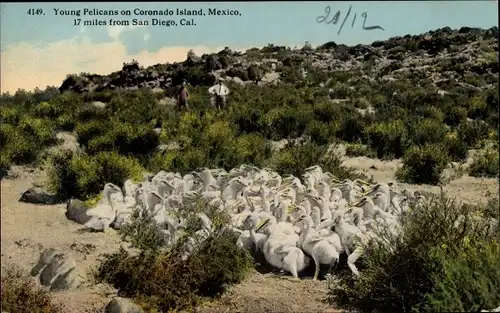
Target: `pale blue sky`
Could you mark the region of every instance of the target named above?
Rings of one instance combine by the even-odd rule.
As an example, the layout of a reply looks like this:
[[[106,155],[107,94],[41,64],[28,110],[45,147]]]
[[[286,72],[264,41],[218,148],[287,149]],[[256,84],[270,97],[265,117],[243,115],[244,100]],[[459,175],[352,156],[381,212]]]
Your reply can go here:
[[[146,66],[159,63],[183,61],[189,49],[194,49],[195,53],[200,54],[217,51],[225,46],[235,49],[245,49],[264,46],[270,43],[300,48],[307,40],[314,46],[330,41],[350,45],[361,43],[368,44],[376,40],[384,40],[391,37],[422,33],[446,26],[456,29],[464,26],[489,28],[498,24],[498,3],[492,0],[478,1],[432,1],[314,2],[259,2],[237,3],[232,2],[171,3],[93,3],[89,2],[69,3],[2,3],[0,20],[1,42],[0,91],[14,91],[18,88],[31,89],[48,85],[59,85],[67,74],[85,72],[104,74],[121,69],[122,62],[129,62],[133,58]],[[117,20],[125,19],[130,21],[134,18],[149,20],[155,17],[139,16],[56,16],[53,9],[74,10],[83,8],[112,10],[157,9],[204,9],[206,16],[193,17],[197,26],[171,27],[153,26],[120,28],[104,26],[73,26],[73,19],[91,20],[97,18],[109,23],[110,18]],[[336,11],[341,11],[337,25],[317,23],[317,17],[324,15],[326,6],[331,6],[330,20]],[[239,10],[242,16],[208,16],[208,8]],[[363,12],[367,13],[366,26],[379,25],[386,30],[363,30]],[[352,11],[339,35],[338,31],[350,6]],[[28,15],[28,9],[42,9],[45,15]],[[181,16],[164,17],[180,23]],[[356,13],[356,20],[352,28],[352,19]]]
[[[215,46],[260,46],[270,43],[293,46],[302,44],[307,40],[314,45],[330,41],[347,44],[368,43],[398,35],[415,34],[446,26],[457,28],[464,26],[488,28],[498,24],[498,4],[494,1],[413,1],[359,2],[302,2],[206,3],[93,3],[89,2],[71,3],[10,3],[1,5],[1,43],[3,50],[12,43],[24,41],[43,44],[70,38],[79,34],[79,27],[71,26],[74,17],[55,16],[53,8],[70,9],[97,8],[118,10],[139,8],[144,9],[173,9],[180,8],[195,9],[204,8],[237,9],[243,16],[211,16],[195,17],[197,26],[167,28],[159,26],[150,26],[145,29],[135,29],[122,34],[120,39],[132,53],[145,49],[154,51],[164,46],[194,46],[198,45]],[[340,10],[342,14],[338,25],[325,25],[316,23],[316,17],[323,14],[326,5],[330,5],[334,12]],[[103,42],[111,40],[105,26],[87,27],[87,32],[94,42]],[[346,22],[340,36],[336,33],[350,5],[352,5],[351,17],[357,12],[357,17],[354,27],[350,28],[351,18]],[[362,29],[362,20],[361,13],[367,12],[367,25],[381,25],[386,31],[377,30],[367,31]],[[26,13],[31,8],[42,8],[46,16],[31,16]],[[151,39],[145,42],[142,38],[147,30]],[[82,16],[81,19],[92,19],[92,16]],[[135,16],[125,17],[120,18],[131,20]],[[100,17],[107,21],[109,17]]]

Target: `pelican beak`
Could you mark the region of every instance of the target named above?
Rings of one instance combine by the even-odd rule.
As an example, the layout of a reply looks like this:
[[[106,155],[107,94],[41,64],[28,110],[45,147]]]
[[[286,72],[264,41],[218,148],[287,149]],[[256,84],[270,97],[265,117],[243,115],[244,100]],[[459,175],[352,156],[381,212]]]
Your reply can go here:
[[[269,219],[262,221],[257,225],[256,230],[257,231],[261,230],[264,227],[269,223]]]
[[[333,176],[333,175],[330,177],[331,181],[332,181],[336,183],[340,183],[340,180]]]
[[[366,196],[375,191],[375,188],[370,188],[372,189],[368,189],[366,192],[362,193],[363,198],[365,196]]]
[[[362,200],[360,201],[359,201],[351,205],[351,207],[358,207],[365,202]]]
[[[363,184],[367,186],[370,186],[371,184],[363,180],[360,179],[356,180]]]
[[[294,205],[289,205],[286,210],[286,211],[288,214],[293,213],[296,209]]]

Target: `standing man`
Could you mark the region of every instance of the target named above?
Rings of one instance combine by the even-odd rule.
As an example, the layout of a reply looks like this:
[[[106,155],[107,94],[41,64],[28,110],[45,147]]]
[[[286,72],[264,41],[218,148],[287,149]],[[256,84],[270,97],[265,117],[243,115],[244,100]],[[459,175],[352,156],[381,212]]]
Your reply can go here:
[[[211,105],[219,109],[222,109],[226,107],[226,97],[229,93],[229,88],[222,83],[223,78],[219,78],[218,80],[217,78],[216,84],[208,89],[209,94],[211,94]]]
[[[178,92],[177,100],[178,102],[178,109],[181,110],[185,108],[186,110],[190,110],[189,109],[188,105],[189,93],[186,86],[186,81],[183,81],[181,86]]]

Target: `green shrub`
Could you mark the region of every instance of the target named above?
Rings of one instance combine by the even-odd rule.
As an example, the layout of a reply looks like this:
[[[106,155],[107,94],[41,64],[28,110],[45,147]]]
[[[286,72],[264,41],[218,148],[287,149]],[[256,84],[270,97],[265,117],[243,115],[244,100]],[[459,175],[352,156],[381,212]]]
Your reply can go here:
[[[106,152],[101,152],[93,156],[82,153],[74,154],[67,151],[60,151],[51,156],[51,166],[49,170],[49,181],[50,189],[62,197],[67,198],[73,197],[85,200],[95,196],[101,192],[104,185],[110,182],[121,186],[126,179],[131,178],[138,180],[142,179],[142,174],[144,170],[137,159],[120,155],[116,151]]]
[[[64,110],[62,109],[65,109],[57,104],[58,103],[45,101],[36,105],[33,110],[35,115],[42,118],[47,118],[54,119],[61,115],[62,114]]]
[[[461,107],[452,106],[446,114],[444,118],[444,122],[448,125],[453,126],[457,126],[465,122],[467,117],[467,110]]]
[[[328,171],[340,179],[350,178],[351,179],[359,178],[367,180],[368,179],[365,175],[356,172],[351,168],[345,167],[342,163],[341,157],[332,151],[328,151],[328,146],[320,146],[312,142],[304,144],[290,144],[280,151],[274,153],[272,157],[264,164],[282,174],[291,174],[297,177],[301,177],[305,169],[314,165],[320,165],[324,171]]]
[[[154,150],[159,144],[159,138],[148,125],[136,125],[129,123],[123,123],[115,122],[110,125],[111,127],[107,133],[103,133],[101,136],[95,137],[88,142],[87,151],[90,154],[95,154],[101,151],[117,150],[121,154],[126,155],[130,154],[135,155],[143,155],[148,154]]]
[[[109,111],[107,109],[98,107],[88,104],[80,106],[75,113],[77,121],[84,123],[92,121],[104,121],[109,119],[110,117]]]
[[[488,138],[490,130],[489,126],[484,122],[480,120],[475,120],[471,122],[467,121],[460,125],[457,130],[459,138],[465,141],[469,147],[474,148],[478,142],[484,139]]]
[[[428,184],[435,185],[439,183],[441,174],[449,162],[449,158],[443,146],[435,144],[428,144],[423,146],[411,146],[405,153],[403,160],[403,165],[396,173],[397,178],[402,181],[417,184]]]
[[[276,140],[283,138],[293,138],[300,137],[312,119],[312,115],[310,110],[301,110],[290,107],[278,107],[267,112],[263,118],[263,124],[267,126],[266,131],[268,138]]]
[[[361,144],[348,144],[346,147],[346,155],[350,157],[357,157],[364,156],[370,158],[374,158],[376,157],[376,153],[366,146]]]
[[[175,152],[160,152],[162,151],[155,153],[147,158],[147,160],[142,163],[146,164],[146,168],[150,171],[154,173],[156,173],[162,170],[165,171],[170,171],[171,169],[172,162],[176,154]]]
[[[225,168],[233,168],[243,164],[252,164],[258,166],[264,163],[272,154],[271,146],[263,137],[256,134],[248,134],[236,138],[231,142],[219,151],[222,155],[219,157],[221,161],[216,163],[217,159],[211,159],[214,163],[214,167],[221,166]]]
[[[312,141],[318,144],[319,145],[323,145],[329,143],[331,135],[331,129],[327,123],[321,122],[313,120],[312,120],[307,126],[305,130],[305,134],[310,136]]]
[[[456,229],[455,224],[460,215],[479,214],[483,209],[460,204],[443,197],[438,198],[434,197],[425,205],[402,217],[403,228],[400,236],[392,235],[382,229],[376,232],[379,237],[388,244],[370,244],[365,247],[363,256],[358,262],[358,267],[362,269],[361,276],[355,281],[350,273],[341,275],[338,283],[329,284],[331,300],[349,309],[365,312],[388,312],[477,311],[496,307],[500,300],[500,294],[495,292],[500,287],[499,264],[500,258],[498,236],[493,232],[487,232],[484,227],[474,225],[474,219],[467,217],[462,224],[458,223]]]
[[[497,240],[489,242],[481,243],[469,248],[465,254],[463,248],[450,254],[449,249],[436,249],[434,256],[436,264],[437,263],[443,266],[443,273],[434,273],[433,277],[434,291],[426,296],[424,310],[435,312],[476,312],[482,309],[492,309],[497,307],[500,300],[500,296],[496,290],[500,290],[500,246]],[[461,257],[450,257],[452,256],[461,255]]]
[[[138,211],[135,211],[132,216],[131,222],[124,225],[118,230],[123,239],[131,243],[132,246],[141,250],[146,251],[146,250],[156,252],[162,249],[166,244],[164,235],[162,234],[160,226],[155,221],[153,216],[147,215],[140,215]]]
[[[31,136],[36,140],[38,144],[45,145],[49,145],[55,143],[55,132],[53,122],[47,119],[36,118],[27,116],[20,121],[19,126],[20,130]]]
[[[410,124],[407,137],[408,137],[405,144],[409,146],[414,145],[421,145],[437,143],[441,142],[446,135],[447,130],[445,126],[442,122],[438,120],[425,118],[417,120],[414,124]]]
[[[139,304],[164,312],[175,310],[184,310],[192,308],[204,297],[215,297],[225,290],[227,286],[241,282],[251,268],[253,262],[248,252],[240,249],[235,245],[237,237],[228,231],[217,234],[213,234],[197,248],[187,261],[182,261],[177,248],[171,251],[157,253],[150,250],[142,251],[139,255],[133,256],[123,250],[111,255],[106,255],[97,272],[97,278],[113,285],[120,293],[127,297],[136,298]]]
[[[76,125],[75,122],[74,117],[70,114],[64,114],[58,117],[57,116],[56,123],[55,121],[57,128],[58,128],[65,131],[73,131]]]
[[[390,122],[386,122],[370,125],[366,130],[366,135],[368,139],[368,146],[376,152],[378,158],[400,158],[403,154],[403,139],[405,135],[405,130],[404,123],[400,120]]]
[[[2,163],[5,165],[13,163],[21,165],[31,163],[36,160],[38,149],[36,142],[24,135],[20,129],[8,124],[2,124],[0,131],[0,149],[2,152]]]
[[[63,313],[64,311],[62,306],[54,302],[49,292],[44,290],[36,285],[35,281],[16,267],[9,267],[5,269],[2,267],[1,286],[1,308],[2,312],[17,313],[24,313],[28,312],[39,313]]]
[[[0,106],[0,121],[3,125],[3,123],[8,123],[12,125],[17,125],[20,119],[21,113],[18,109],[12,107]]]
[[[103,136],[105,134],[109,132],[113,129],[111,126],[111,122],[107,121],[92,120],[85,123],[81,123],[77,125],[75,130],[77,134],[79,143],[83,146],[87,146],[89,142],[94,138],[99,136]]]
[[[499,168],[500,164],[499,155],[498,151],[489,150],[482,153],[475,158],[469,168],[469,175],[477,177],[490,177],[492,178],[499,177]]]

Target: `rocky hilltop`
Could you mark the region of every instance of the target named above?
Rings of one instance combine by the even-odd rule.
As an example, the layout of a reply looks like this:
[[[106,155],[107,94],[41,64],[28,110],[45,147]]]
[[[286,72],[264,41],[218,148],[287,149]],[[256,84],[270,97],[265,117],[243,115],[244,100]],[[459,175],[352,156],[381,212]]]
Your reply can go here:
[[[465,27],[455,31],[448,27],[418,35],[409,35],[391,38],[386,41],[376,41],[369,45],[348,46],[331,41],[313,49],[307,42],[302,49],[294,49],[270,44],[266,47],[249,49],[245,53],[235,52],[228,48],[216,53],[197,56],[190,52],[184,62],[171,64],[159,64],[145,68],[141,66],[135,61],[124,64],[121,70],[104,76],[91,74],[69,75],[59,88],[60,92],[68,91],[83,92],[101,91],[117,89],[159,88],[164,89],[174,86],[185,80],[192,85],[212,85],[218,76],[240,84],[296,82],[312,71],[357,71],[361,76],[370,80],[377,79],[393,80],[404,74],[421,75],[430,78],[437,87],[444,84],[457,84],[474,89],[474,85],[469,81],[480,78],[488,85],[496,83],[498,78],[497,54],[498,50],[498,27],[493,27],[487,30]]]

